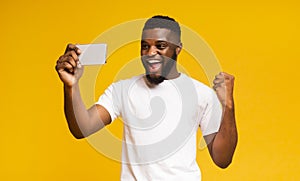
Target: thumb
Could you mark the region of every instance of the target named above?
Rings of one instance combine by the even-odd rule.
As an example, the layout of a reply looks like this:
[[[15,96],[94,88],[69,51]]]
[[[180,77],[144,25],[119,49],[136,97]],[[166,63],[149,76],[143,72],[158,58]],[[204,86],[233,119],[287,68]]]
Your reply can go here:
[[[76,63],[77,65],[74,71],[75,76],[78,78],[80,78],[82,76],[84,67],[80,62],[81,61],[77,61]]]
[[[80,68],[78,69],[82,68],[82,66],[79,60],[78,62],[77,60],[76,65],[77,63],[77,68]]]

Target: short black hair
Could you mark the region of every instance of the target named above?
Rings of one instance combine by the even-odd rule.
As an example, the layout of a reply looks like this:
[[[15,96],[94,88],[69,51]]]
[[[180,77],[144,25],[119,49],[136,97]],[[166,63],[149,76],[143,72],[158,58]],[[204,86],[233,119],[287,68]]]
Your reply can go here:
[[[181,34],[181,29],[178,22],[174,19],[168,16],[158,15],[156,15],[147,20],[144,26],[143,31],[149,29],[159,28],[163,28],[168,29],[174,32],[178,35],[178,36],[180,40]]]

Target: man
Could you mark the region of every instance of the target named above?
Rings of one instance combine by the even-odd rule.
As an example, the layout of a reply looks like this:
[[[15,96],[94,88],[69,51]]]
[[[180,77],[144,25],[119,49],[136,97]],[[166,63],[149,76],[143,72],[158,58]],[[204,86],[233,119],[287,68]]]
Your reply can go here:
[[[180,26],[175,20],[166,16],[155,16],[147,20],[143,29],[141,44],[141,58],[146,73],[132,78],[114,83],[108,87],[97,103],[87,110],[81,98],[78,83],[83,71],[83,67],[80,63],[78,57],[81,52],[75,45],[69,44],[65,52],[57,61],[56,69],[60,78],[64,84],[65,114],[71,133],[78,139],[86,137],[94,133],[110,123],[119,116],[123,118],[124,124],[122,159],[122,169],[121,180],[201,180],[201,173],[196,161],[196,132],[199,125],[206,142],[212,159],[217,166],[225,168],[231,163],[237,142],[237,132],[235,120],[233,94],[234,77],[223,72],[216,75],[213,86],[214,90],[178,71],[176,66],[177,58],[182,48]]]

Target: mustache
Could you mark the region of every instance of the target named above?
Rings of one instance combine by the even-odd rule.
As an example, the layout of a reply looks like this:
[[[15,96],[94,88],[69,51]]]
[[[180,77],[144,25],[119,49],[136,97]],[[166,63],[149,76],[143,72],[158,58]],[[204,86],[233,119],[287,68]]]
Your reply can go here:
[[[166,56],[157,54],[155,55],[150,56],[152,55],[142,55],[141,58],[143,61],[147,61],[154,60],[162,61],[166,60],[173,61],[177,61],[177,56],[175,52],[174,52],[171,57]]]
[[[144,55],[140,57],[142,58],[141,59],[144,61],[156,60],[161,61],[165,60],[165,57],[160,55],[148,56],[149,55]]]

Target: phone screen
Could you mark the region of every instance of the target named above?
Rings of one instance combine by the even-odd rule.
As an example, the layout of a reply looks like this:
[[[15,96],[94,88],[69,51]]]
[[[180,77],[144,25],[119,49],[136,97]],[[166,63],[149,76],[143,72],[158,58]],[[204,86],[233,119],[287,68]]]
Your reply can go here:
[[[106,62],[106,56],[107,48],[107,44],[77,44],[79,45],[75,45],[81,50],[81,54],[79,56],[79,60],[82,65],[98,65],[105,64]]]

